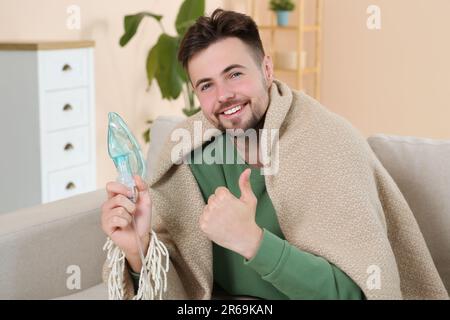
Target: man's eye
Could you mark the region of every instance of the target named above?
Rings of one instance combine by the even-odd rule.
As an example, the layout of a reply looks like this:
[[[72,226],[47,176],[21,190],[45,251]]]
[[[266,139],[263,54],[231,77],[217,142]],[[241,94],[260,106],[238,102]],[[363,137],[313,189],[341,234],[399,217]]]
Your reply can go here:
[[[209,83],[202,86],[201,87],[201,91],[203,91],[207,89],[208,87],[209,89],[210,84]]]
[[[240,72],[236,72],[231,75],[232,78],[242,75],[242,73]]]

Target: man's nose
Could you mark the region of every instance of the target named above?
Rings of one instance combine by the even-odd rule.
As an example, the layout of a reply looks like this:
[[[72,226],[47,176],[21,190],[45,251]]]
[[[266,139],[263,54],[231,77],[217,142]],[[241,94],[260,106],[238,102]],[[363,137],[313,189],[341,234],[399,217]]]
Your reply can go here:
[[[221,86],[217,86],[217,90],[218,102],[221,104],[233,98],[234,98],[234,93],[225,85],[219,85]]]

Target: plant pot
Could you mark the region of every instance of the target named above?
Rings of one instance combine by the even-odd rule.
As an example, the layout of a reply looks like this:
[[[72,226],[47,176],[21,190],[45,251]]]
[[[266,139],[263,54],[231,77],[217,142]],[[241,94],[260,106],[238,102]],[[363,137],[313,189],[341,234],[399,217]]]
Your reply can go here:
[[[277,15],[277,22],[278,26],[287,26],[289,21],[289,11],[276,11]]]

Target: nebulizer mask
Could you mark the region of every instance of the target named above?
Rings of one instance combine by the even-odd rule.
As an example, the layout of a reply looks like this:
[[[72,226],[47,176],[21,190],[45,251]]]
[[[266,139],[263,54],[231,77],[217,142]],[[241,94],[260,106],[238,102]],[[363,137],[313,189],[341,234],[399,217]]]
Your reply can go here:
[[[140,148],[135,138],[121,117],[117,113],[111,112],[108,115],[108,152],[110,157],[114,163],[118,173],[117,181],[121,183],[131,190],[134,195],[128,198],[135,203],[138,199],[138,191],[134,179],[134,175],[139,175],[144,182],[146,179],[146,164]],[[138,295],[134,298],[141,299],[153,299],[159,291],[161,299],[162,290],[166,291],[167,281],[166,275],[169,265],[169,257],[167,249],[162,243],[158,241],[156,234],[152,230],[152,235],[147,257],[145,257],[142,245],[136,224],[135,216],[132,214],[132,224],[142,265],[142,269],[140,277]],[[109,295],[110,299],[119,299],[123,298],[122,278],[125,258],[123,253],[109,239],[105,246],[108,251],[108,260],[110,261],[111,273],[108,282]],[[161,257],[166,257],[166,266],[160,266],[161,262]],[[148,269],[152,276],[150,279],[147,270]],[[154,286],[149,282],[154,281]]]
[[[118,182],[119,182],[125,185],[133,192],[132,201],[136,203],[137,195],[136,186],[132,175],[139,175],[145,182],[146,178],[146,165],[139,145],[121,117],[117,113],[111,112],[107,115],[109,120],[108,127],[108,152],[110,157],[113,161],[118,172]]]

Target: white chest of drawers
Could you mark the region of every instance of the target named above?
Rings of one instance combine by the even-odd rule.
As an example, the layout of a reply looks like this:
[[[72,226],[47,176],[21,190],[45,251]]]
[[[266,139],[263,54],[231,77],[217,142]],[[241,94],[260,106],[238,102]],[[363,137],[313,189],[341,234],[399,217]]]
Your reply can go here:
[[[96,189],[95,121],[93,47],[94,43],[90,41],[73,42],[35,43],[0,43],[0,213],[55,200]]]

